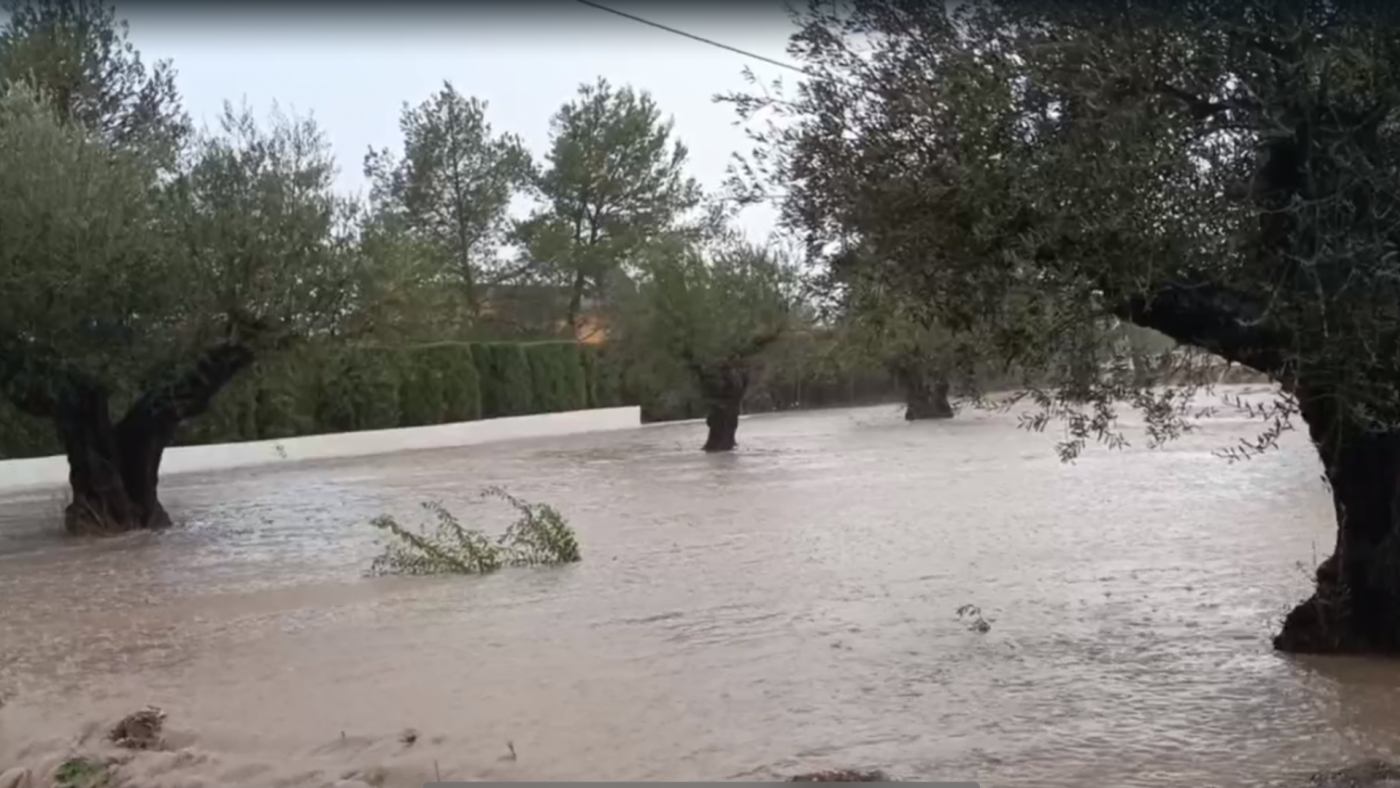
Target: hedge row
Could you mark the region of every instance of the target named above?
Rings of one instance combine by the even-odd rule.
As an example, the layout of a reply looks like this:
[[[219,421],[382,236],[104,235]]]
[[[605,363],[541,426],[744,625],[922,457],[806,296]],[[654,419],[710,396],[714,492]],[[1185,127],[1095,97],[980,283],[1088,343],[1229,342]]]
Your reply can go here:
[[[564,341],[524,343],[440,343],[403,349],[359,348],[309,350],[260,365],[236,379],[216,396],[209,412],[184,424],[178,442],[185,445],[288,438],[305,435],[431,425],[491,418],[617,406],[621,404],[619,374],[598,348]],[[0,399],[0,458],[43,456],[61,452],[50,424],[21,414]]]
[[[211,443],[418,426],[614,406],[621,404],[608,380],[615,376],[600,350],[563,340],[526,343],[468,343],[446,342],[403,349],[351,348],[281,360],[277,367],[261,368],[235,382],[217,398],[211,412],[187,424],[182,443]]]
[[[625,370],[601,348],[562,341],[526,343],[438,343],[403,349],[364,348],[310,349],[261,364],[236,379],[216,397],[209,413],[184,424],[178,443],[197,444],[279,439],[315,434],[419,426],[510,416],[640,404],[644,422],[703,417],[705,405],[687,374],[665,375],[646,369]],[[776,365],[750,395],[749,409],[756,411],[855,403],[887,398],[896,391],[881,375],[842,368],[818,369],[814,364]],[[0,397],[0,459],[53,455],[61,452],[51,425],[16,412]]]

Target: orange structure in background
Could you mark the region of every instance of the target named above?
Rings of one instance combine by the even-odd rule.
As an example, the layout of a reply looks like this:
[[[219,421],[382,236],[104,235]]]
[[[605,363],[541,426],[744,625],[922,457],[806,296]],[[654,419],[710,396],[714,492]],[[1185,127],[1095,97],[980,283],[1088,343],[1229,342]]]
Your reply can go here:
[[[600,345],[606,342],[607,335],[605,318],[601,315],[599,305],[594,299],[585,298],[576,324],[571,333],[567,320],[557,317],[566,311],[570,295],[569,288],[545,285],[498,285],[488,289],[478,306],[478,315],[526,334],[538,335],[542,332],[563,337],[572,333],[576,341],[590,345]]]
[[[589,345],[600,345],[605,344],[607,337],[606,324],[600,316],[592,315],[582,315],[574,331],[576,341]],[[564,327],[561,320],[561,329]]]

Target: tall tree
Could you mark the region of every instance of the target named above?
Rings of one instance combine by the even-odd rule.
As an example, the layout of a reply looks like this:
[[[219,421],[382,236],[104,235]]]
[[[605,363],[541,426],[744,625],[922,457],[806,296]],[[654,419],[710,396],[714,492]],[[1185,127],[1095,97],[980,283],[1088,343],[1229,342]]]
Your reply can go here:
[[[456,285],[470,317],[480,307],[481,286],[501,276],[502,251],[511,223],[509,212],[512,199],[533,180],[533,162],[520,137],[510,133],[496,134],[486,118],[487,102],[460,94],[450,82],[445,82],[441,90],[414,108],[405,103],[399,124],[403,137],[402,151],[397,157],[389,150],[371,151],[365,158],[365,174],[372,182],[372,201],[384,231],[401,231],[418,250],[428,254],[439,268],[438,282]]]
[[[648,245],[635,291],[619,301],[613,323],[618,349],[635,364],[670,366],[688,373],[705,401],[708,433],[703,449],[708,452],[725,452],[737,448],[736,435],[745,397],[761,369],[762,353],[788,331],[798,308],[797,281],[792,268],[776,252],[731,237],[704,246],[683,238],[670,238]]]
[[[164,525],[169,519],[156,494],[160,462],[181,421],[202,413],[220,389],[259,356],[298,338],[325,332],[357,259],[346,251],[352,236],[349,207],[330,192],[334,170],[321,136],[312,123],[276,116],[270,128],[260,128],[249,115],[227,108],[220,130],[185,141],[174,135],[124,130],[173,128],[180,115],[167,104],[169,124],[151,116],[148,103],[119,101],[123,88],[82,83],[65,95],[90,95],[95,105],[113,108],[86,118],[52,102],[48,87],[34,79],[12,83],[0,97],[0,392],[22,411],[53,422],[69,462],[73,500],[66,512],[67,527],[74,533],[103,533]],[[107,40],[90,30],[114,23],[108,14],[84,7],[81,15],[58,15],[37,41]],[[120,60],[76,74],[75,78],[133,68],[134,53],[119,47],[88,54],[93,61]],[[39,51],[39,45],[8,27],[7,47]]]
[[[1259,447],[1263,448],[1300,415],[1320,456],[1338,516],[1336,551],[1318,568],[1316,594],[1289,614],[1274,646],[1301,652],[1400,652],[1400,336],[1400,196],[1400,48],[1400,8],[1392,4],[1246,0],[1117,4],[989,0],[947,9],[943,3],[869,1],[840,16],[814,4],[793,47],[815,77],[795,100],[778,107],[793,123],[770,138],[793,192],[787,215],[818,239],[879,227],[891,246],[921,249],[892,280],[950,315],[994,314],[1014,291],[1019,315],[1004,322],[1002,351],[1025,360],[1069,349],[1057,327],[1091,337],[1107,319],[1118,318],[1269,375],[1281,388]],[[1143,375],[1104,376],[1088,362],[1042,402],[1066,419],[1079,440],[1116,435],[1115,407],[1125,399],[1145,409],[1156,439],[1170,437],[1188,398],[1170,388],[1149,391]],[[761,110],[763,101],[751,96],[741,108]]]
[[[536,186],[543,205],[519,230],[530,258],[568,287],[567,323],[577,327],[584,299],[603,290],[616,271],[636,262],[636,255],[701,203],[700,186],[683,172],[689,155],[684,145],[673,139],[673,122],[664,119],[651,95],[628,87],[616,88],[601,78],[594,83],[580,85],[577,97],[563,106],[551,121],[552,148]]]

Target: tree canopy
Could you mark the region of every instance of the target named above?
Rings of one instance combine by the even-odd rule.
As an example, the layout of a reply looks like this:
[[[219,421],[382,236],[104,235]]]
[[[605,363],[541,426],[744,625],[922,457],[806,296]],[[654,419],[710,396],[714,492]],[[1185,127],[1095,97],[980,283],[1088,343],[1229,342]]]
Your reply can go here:
[[[1093,329],[1117,317],[1160,331],[1183,343],[1291,381],[1305,367],[1332,380],[1357,414],[1377,414],[1388,399],[1340,348],[1335,314],[1319,329],[1335,298],[1371,300],[1385,289],[1357,287],[1357,273],[1321,289],[1293,278],[1319,265],[1300,266],[1299,230],[1283,230],[1309,217],[1310,235],[1335,225],[1332,242],[1310,241],[1310,258],[1322,253],[1353,269],[1363,247],[1379,254],[1386,229],[1375,221],[1356,218],[1373,237],[1362,244],[1354,226],[1342,226],[1336,201],[1268,196],[1262,178],[1282,167],[1284,119],[1308,125],[1309,142],[1337,161],[1323,168],[1363,167],[1361,132],[1332,112],[1361,113],[1361,64],[1378,65],[1363,39],[1338,33],[1366,31],[1372,19],[1314,4],[1295,17],[1264,3],[1138,3],[1128,10],[1082,3],[967,2],[950,11],[940,2],[856,2],[836,11],[817,3],[804,13],[791,49],[811,74],[791,96],[729,96],[750,120],[770,112],[781,119],[759,132],[761,180],[783,184],[783,221],[804,234],[816,258],[830,260],[861,243],[881,261],[865,268],[911,294],[955,330],[990,325],[997,353],[1043,373],[1068,357],[1104,354]],[[1056,382],[1057,405],[1091,404],[1100,430],[1078,435],[1078,444],[1111,430],[1114,402],[1132,400],[1165,421],[1180,417],[1185,397],[1173,396],[1176,408],[1124,375],[1089,381],[1041,375]],[[1382,298],[1370,309],[1347,311],[1353,337],[1385,330],[1391,319]],[[1366,191],[1369,206],[1386,191],[1371,172],[1336,187]],[[1286,62],[1279,42],[1303,41],[1303,31],[1316,40]],[[1252,325],[1248,337],[1224,324],[1236,316]]]
[[[581,85],[577,96],[559,109],[551,123],[551,149],[535,187],[542,206],[518,231],[538,276],[565,285],[570,293],[566,322],[575,325],[585,298],[602,294],[617,272],[635,264],[638,252],[665,233],[674,231],[681,220],[702,201],[698,184],[685,171],[689,152],[673,135],[673,122],[664,118],[651,95],[628,87],[617,87],[602,79]]]
[[[404,148],[398,156],[389,151],[371,151],[365,159],[365,171],[372,183],[372,204],[383,229],[400,233],[432,269],[428,275],[434,284],[454,289],[470,315],[480,307],[481,287],[511,277],[502,252],[513,224],[509,211],[512,201],[535,177],[532,158],[517,134],[496,134],[486,119],[487,102],[463,95],[448,81],[438,93],[416,106],[404,105],[400,122]]]

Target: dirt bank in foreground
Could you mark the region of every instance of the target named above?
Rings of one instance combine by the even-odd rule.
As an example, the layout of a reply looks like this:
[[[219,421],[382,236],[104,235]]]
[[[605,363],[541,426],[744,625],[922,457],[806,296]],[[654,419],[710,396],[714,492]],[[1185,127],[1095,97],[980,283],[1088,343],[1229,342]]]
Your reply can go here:
[[[416,768],[404,757],[417,748],[416,754],[446,742],[441,738],[425,740],[417,730],[402,731],[392,742],[340,735],[339,745],[320,748],[326,759],[326,769],[304,768],[291,774],[267,765],[231,763],[194,745],[192,736],[165,729],[166,714],[157,707],[147,707],[108,724],[90,724],[70,742],[35,743],[15,752],[5,750],[6,731],[0,727],[0,788],[168,788],[210,785],[316,786],[320,788],[394,788],[463,777],[443,773],[435,757],[429,773],[423,773],[420,757]],[[1300,779],[1298,785],[1313,788],[1400,788],[1400,765],[1372,759],[1343,768],[1324,771]],[[828,769],[787,776],[785,782],[895,782],[899,779],[880,770]],[[509,742],[502,763],[515,763],[519,755]],[[475,779],[511,779],[507,774],[473,775]],[[335,760],[343,762],[341,768],[330,768]]]

